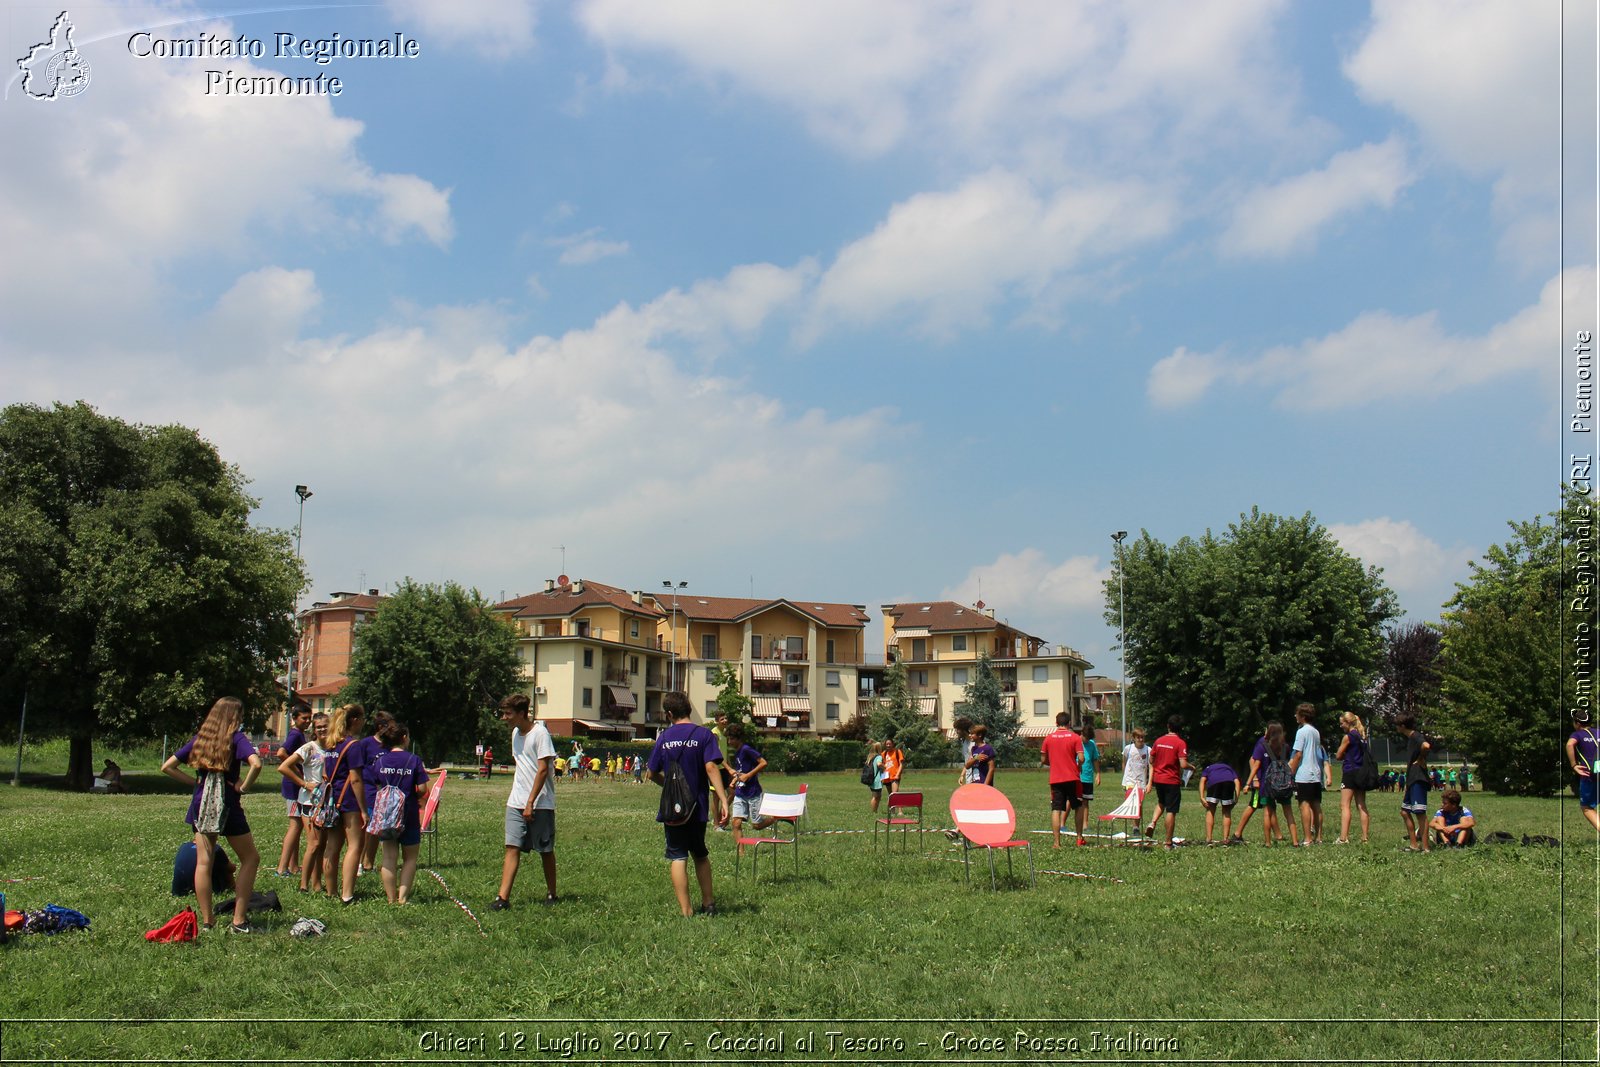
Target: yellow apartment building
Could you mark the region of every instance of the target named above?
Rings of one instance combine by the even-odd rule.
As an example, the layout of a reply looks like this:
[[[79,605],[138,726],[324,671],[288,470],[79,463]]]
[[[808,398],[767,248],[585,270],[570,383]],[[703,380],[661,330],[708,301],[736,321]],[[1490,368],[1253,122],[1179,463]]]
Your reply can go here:
[[[738,670],[743,690],[755,700],[755,720],[766,730],[782,733],[826,735],[857,715],[860,675],[867,659],[863,633],[870,618],[862,605],[783,599],[757,599],[664,594],[655,601],[664,614],[662,646],[675,655],[676,677],[699,716],[713,718],[718,687],[714,679],[723,661]]]
[[[939,729],[949,732],[977,660],[986,652],[991,656],[1007,706],[1021,710],[1023,735],[1039,736],[1054,730],[1055,714],[1066,710],[1077,725],[1087,712],[1084,672],[1092,665],[1073,649],[1048,643],[996,619],[993,609],[940,601],[882,605],[886,658],[905,664],[913,697],[921,703],[923,712]]]
[[[583,735],[620,740],[654,735],[666,722],[661,711],[661,697],[666,691],[670,654],[662,649],[663,614],[651,596],[597,582],[580,580],[561,585],[547,579],[544,590],[502,602],[493,607],[509,619],[519,635],[517,650],[526,691],[538,715],[555,735]]]

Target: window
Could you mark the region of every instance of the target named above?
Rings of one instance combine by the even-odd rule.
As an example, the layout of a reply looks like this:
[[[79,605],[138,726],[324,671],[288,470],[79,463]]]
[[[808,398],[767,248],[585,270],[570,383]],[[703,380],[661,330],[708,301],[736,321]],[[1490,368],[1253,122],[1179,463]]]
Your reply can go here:
[[[1047,682],[1049,679],[1049,667],[1042,665],[1035,665],[1032,670],[1032,680],[1035,682]]]
[[[583,707],[588,708],[593,707],[593,690],[590,688],[582,688],[581,703]]]
[[[587,669],[593,669],[594,655],[593,649],[583,649],[583,667]]]
[[[825,718],[828,720],[837,721],[840,716],[840,706],[836,703],[829,703],[825,705]]]
[[[762,658],[762,637],[758,634],[752,634],[751,639],[751,656],[752,660],[758,660]]]
[[[1033,713],[1035,717],[1048,717],[1049,713],[1049,700],[1035,700]]]
[[[826,662],[836,662],[835,651],[835,643],[833,639],[826,640]]]
[[[630,623],[630,633],[631,637],[635,638],[639,637],[639,624],[637,620],[632,620]]]
[[[966,651],[968,646],[968,639],[966,635],[956,635],[952,637],[952,651]]]
[[[629,656],[629,671],[634,674],[639,673],[640,662],[638,656]]]
[[[841,686],[840,671],[829,671],[825,672],[825,684],[829,687],[837,687]]]
[[[708,684],[716,684],[719,667],[707,667],[705,670],[705,679]]]
[[[805,658],[804,653],[804,639],[796,636],[786,638],[788,652],[786,657],[792,660],[800,660]]]
[[[717,640],[715,634],[702,634],[701,658],[708,660],[717,658]]]
[[[968,668],[954,668],[952,671],[952,684],[963,685],[968,684]]]
[[[1075,693],[1080,691],[1080,676],[1075,672],[1071,672],[1071,690]]]
[[[923,638],[914,638],[912,642],[911,660],[916,661],[923,661],[927,659],[927,641]]]
[[[580,637],[588,637],[590,632],[590,622],[586,619],[580,619],[576,621],[576,635]]]
[[[718,713],[718,706],[716,700],[707,700],[705,704],[704,718],[706,722],[714,722]]]
[[[914,686],[921,687],[927,687],[928,683],[929,673],[927,670],[915,670],[909,672],[911,682]]]

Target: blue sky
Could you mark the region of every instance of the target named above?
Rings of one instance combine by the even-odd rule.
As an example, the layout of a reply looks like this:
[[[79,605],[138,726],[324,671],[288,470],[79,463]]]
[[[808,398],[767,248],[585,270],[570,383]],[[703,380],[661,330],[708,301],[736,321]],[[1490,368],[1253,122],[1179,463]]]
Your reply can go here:
[[[516,596],[565,571],[634,588],[683,578],[694,592],[865,602],[979,597],[1020,628],[1079,649],[1114,676],[1114,636],[1099,618],[1114,529],[1170,539],[1223,527],[1249,508],[1315,516],[1388,579],[1411,618],[1428,619],[1508,520],[1550,510],[1563,472],[1562,332],[1595,322],[1593,151],[1593,5],[1495,2],[805,3],[621,0],[392,3],[345,7],[94,5],[68,9],[91,82],[71,99],[30,100],[13,75],[0,108],[6,154],[0,165],[0,401],[88,401],[109,415],[196,426],[252,478],[263,524],[293,526],[296,482],[312,486],[303,540],[315,596],[415,576]],[[310,61],[270,55],[275,35],[415,38],[420,58]],[[340,96],[206,95],[206,70],[341,78]],[[136,57],[130,35],[185,40],[203,33],[263,40],[263,59]],[[45,38],[61,7],[9,2],[3,29],[9,58]],[[1568,41],[1567,192],[1562,196],[1559,58]]]

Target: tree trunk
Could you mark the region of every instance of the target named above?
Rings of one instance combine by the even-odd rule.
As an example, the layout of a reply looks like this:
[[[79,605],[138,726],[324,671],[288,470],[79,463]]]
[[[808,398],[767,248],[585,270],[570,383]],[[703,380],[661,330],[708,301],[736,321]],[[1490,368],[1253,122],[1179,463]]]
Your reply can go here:
[[[81,791],[87,791],[91,788],[95,774],[92,764],[92,736],[70,736],[69,763],[67,774],[67,784],[69,788]]]

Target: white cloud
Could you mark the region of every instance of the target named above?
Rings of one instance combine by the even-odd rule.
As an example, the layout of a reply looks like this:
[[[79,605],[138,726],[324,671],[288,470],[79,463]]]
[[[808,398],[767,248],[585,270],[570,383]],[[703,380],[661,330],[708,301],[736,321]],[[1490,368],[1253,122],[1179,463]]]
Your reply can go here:
[[[455,47],[463,47],[493,59],[504,59],[528,49],[534,44],[537,16],[535,0],[451,0],[447,4],[431,0],[386,0],[386,6],[397,17],[418,28],[424,48],[437,41]]]
[[[950,147],[1021,153],[1067,141],[1080,150],[1085,123],[1131,158],[1155,135],[1176,134],[1185,141],[1246,130],[1283,134],[1296,87],[1281,70],[1274,26],[1286,7],[1284,0],[1155,0],[1145,3],[1060,3],[1044,0],[973,4],[947,0],[815,0],[807,4],[753,5],[735,0],[585,0],[578,18],[624,64],[620,55],[665,53],[714,84],[727,81],[798,112],[814,135],[856,153],[887,152],[912,134],[933,135]]]
[[[1567,321],[1585,321],[1585,299],[1592,299],[1598,279],[1592,267],[1566,271],[1543,286],[1537,302],[1479,336],[1451,335],[1440,325],[1435,312],[1404,318],[1380,311],[1363,314],[1343,328],[1325,336],[1270,349],[1256,359],[1230,361],[1216,355],[1197,356],[1181,348],[1152,367],[1147,383],[1148,396],[1157,406],[1174,407],[1199,400],[1218,381],[1275,388],[1278,405],[1296,409],[1331,409],[1425,395],[1440,396],[1514,374],[1554,374],[1558,363],[1549,357],[1550,345],[1560,336],[1561,304],[1565,298]]]
[[[1059,276],[1087,259],[1128,249],[1169,232],[1176,209],[1170,196],[1138,182],[1071,185],[1041,194],[1026,178],[1004,170],[993,170],[967,180],[951,192],[922,193],[894,206],[875,231],[843,248],[818,284],[809,331],[812,337],[833,322],[868,323],[889,316],[907,315],[935,335],[983,323],[992,305],[1008,296],[1037,297]]]
[[[1367,565],[1382,568],[1384,581],[1399,593],[1436,592],[1448,588],[1448,582],[1466,571],[1466,563],[1476,557],[1472,548],[1458,545],[1447,550],[1422,532],[1410,521],[1381,517],[1352,524],[1331,524],[1327,530],[1344,549]]]
[[[562,264],[571,265],[586,265],[614,256],[625,254],[629,251],[629,243],[625,241],[605,241],[587,238],[564,249],[559,259]]]
[[[1231,224],[1220,240],[1223,251],[1233,255],[1279,257],[1308,249],[1320,231],[1341,216],[1369,206],[1391,207],[1400,191],[1416,178],[1407,160],[1405,148],[1396,137],[1379,144],[1369,144],[1335,155],[1326,167],[1290,178],[1277,184],[1254,189],[1238,204]]]
[[[1547,264],[1556,231],[1559,168],[1555,164],[1561,140],[1560,50],[1564,41],[1594,41],[1596,6],[1583,3],[1506,4],[1497,0],[1375,0],[1370,31],[1344,63],[1344,71],[1366,100],[1391,106],[1414,122],[1428,144],[1453,163],[1469,171],[1495,178],[1496,211],[1506,228],[1504,250],[1530,264]],[[1593,234],[1594,199],[1579,197],[1568,206],[1578,233]],[[1588,112],[1591,122],[1574,127],[1592,132],[1592,94],[1578,94],[1568,104]]]
[[[1095,557],[1079,556],[1054,563],[1043,551],[1030,547],[1015,553],[1001,553],[994,561],[973,567],[958,585],[943,590],[942,597],[964,603],[975,603],[979,596],[1001,616],[1010,618],[1014,624],[1049,640],[1065,641],[1067,636],[1038,633],[1028,619],[1057,618],[1064,613],[1099,608],[1104,602],[1103,582],[1110,576],[1110,569]]]
[[[96,80],[69,108],[10,104],[0,110],[0,130],[10,159],[28,162],[0,168],[0,246],[28,251],[0,261],[0,326],[13,338],[38,343],[71,317],[77,341],[126,336],[132,324],[146,322],[175,265],[209,258],[240,259],[256,237],[286,232],[310,241],[338,241],[371,233],[393,240],[417,233],[441,245],[451,236],[448,196],[417,176],[375,172],[356,150],[363,124],[337,115],[328,96],[204,96],[204,60],[142,59],[130,55],[121,37],[84,46]],[[130,25],[170,25],[171,12],[139,7],[123,13]],[[185,25],[184,32],[231,33],[228,22]],[[229,65],[240,77],[272,73],[235,59]],[[95,316],[71,315],[86,294],[95,301]],[[93,27],[79,26],[86,40]]]

